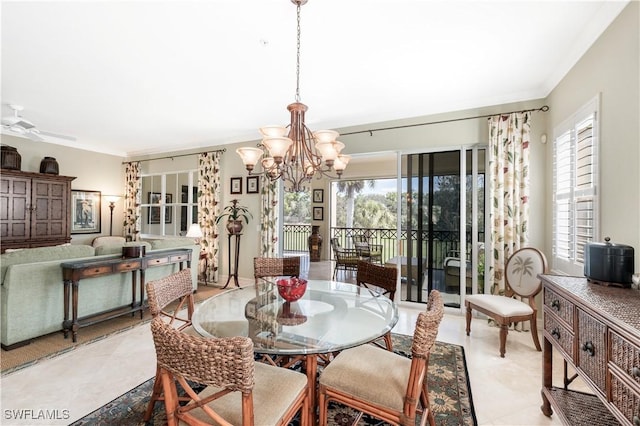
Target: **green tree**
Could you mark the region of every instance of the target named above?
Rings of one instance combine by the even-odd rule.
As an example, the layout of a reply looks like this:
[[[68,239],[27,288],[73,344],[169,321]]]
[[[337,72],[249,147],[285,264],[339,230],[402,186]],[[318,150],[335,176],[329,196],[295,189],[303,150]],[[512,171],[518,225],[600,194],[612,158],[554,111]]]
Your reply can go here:
[[[355,200],[355,196],[361,192],[365,187],[365,185],[372,189],[375,187],[375,180],[354,180],[350,181],[344,180],[339,180],[337,183],[338,192],[345,194],[346,208],[346,228],[353,228],[353,223]]]
[[[309,192],[285,192],[284,197],[284,223],[295,224],[305,223],[307,224],[311,223],[311,198]]]

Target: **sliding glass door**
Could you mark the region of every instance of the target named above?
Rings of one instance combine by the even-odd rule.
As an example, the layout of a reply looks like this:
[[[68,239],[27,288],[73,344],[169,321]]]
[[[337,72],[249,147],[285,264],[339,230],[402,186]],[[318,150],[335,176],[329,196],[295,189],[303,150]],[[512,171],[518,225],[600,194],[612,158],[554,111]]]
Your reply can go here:
[[[436,289],[442,292],[447,306],[460,308],[465,294],[483,291],[483,271],[484,216],[485,205],[484,188],[485,150],[480,148],[467,148],[458,150],[401,155],[401,174],[402,190],[400,234],[402,301],[425,303],[430,290]]]

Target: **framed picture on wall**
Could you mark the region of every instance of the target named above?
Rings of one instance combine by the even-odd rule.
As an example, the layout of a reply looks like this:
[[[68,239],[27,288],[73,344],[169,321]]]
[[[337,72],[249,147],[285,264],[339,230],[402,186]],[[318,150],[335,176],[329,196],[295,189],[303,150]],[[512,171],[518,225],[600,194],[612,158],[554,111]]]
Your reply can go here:
[[[231,178],[230,179],[230,193],[233,194],[242,194],[242,178],[240,177],[233,177]]]
[[[150,207],[149,211],[148,224],[160,224],[160,207]],[[148,204],[161,204],[161,193],[149,192],[148,195]],[[172,207],[168,205],[165,209],[165,224],[168,224],[172,222]],[[172,203],[172,194],[165,194],[165,204],[168,204]]]
[[[323,219],[323,207],[313,207],[313,220],[320,221],[324,220]]]
[[[313,192],[313,202],[316,203],[322,203],[323,201],[323,189],[314,189]]]
[[[247,194],[257,194],[259,191],[259,176],[249,176],[246,178],[247,182]]]
[[[80,234],[101,233],[101,191],[72,190],[71,211],[72,222],[71,229],[71,234]]]

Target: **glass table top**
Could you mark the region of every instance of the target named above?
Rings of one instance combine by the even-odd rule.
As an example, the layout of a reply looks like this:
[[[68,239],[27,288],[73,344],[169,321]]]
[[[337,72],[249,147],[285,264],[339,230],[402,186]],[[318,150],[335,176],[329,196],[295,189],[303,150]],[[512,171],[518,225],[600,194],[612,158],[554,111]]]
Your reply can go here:
[[[309,280],[305,294],[296,302],[287,302],[279,295],[275,281],[264,281],[255,286],[230,290],[215,296],[201,303],[196,309],[193,316],[193,327],[204,337],[249,336],[253,341],[255,351],[259,353],[286,355],[295,355],[333,352],[360,345],[374,340],[390,331],[398,320],[397,308],[391,300],[374,291],[351,284],[324,280]]]

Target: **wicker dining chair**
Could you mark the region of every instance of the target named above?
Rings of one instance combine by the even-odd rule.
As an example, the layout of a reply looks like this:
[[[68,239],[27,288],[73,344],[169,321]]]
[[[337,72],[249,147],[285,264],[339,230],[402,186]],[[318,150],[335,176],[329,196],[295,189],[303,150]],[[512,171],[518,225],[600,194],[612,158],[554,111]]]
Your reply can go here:
[[[294,256],[290,257],[275,258],[259,257],[254,257],[254,276],[256,285],[258,284],[260,278],[282,276],[299,277],[300,273],[300,256]]]
[[[374,290],[378,290],[380,294],[385,295],[394,302],[398,275],[398,271],[396,267],[388,267],[376,265],[367,261],[359,260],[357,268],[357,285]],[[383,337],[386,349],[392,351],[393,349],[391,336],[391,332],[387,332]]]
[[[433,289],[429,295],[426,312],[419,313],[413,337],[411,359],[401,355],[378,348],[372,345],[363,345],[342,351],[320,374],[319,383],[319,422],[321,426],[326,425],[328,420],[327,415],[329,401],[334,401],[360,411],[360,416],[365,412],[388,423],[399,425],[415,425],[419,400],[422,407],[422,424],[436,425],[430,406],[426,378],[430,351],[434,343],[444,311],[443,301],[439,292]]]
[[[158,280],[150,281],[146,283],[146,289],[150,313],[154,318],[159,317],[172,326],[186,333],[197,334],[192,325],[192,317],[194,309],[194,303],[192,279],[190,268],[187,268]],[[148,422],[151,418],[156,401],[164,400],[162,389],[162,384],[160,378],[160,368],[157,366],[155,379],[151,397],[144,415],[144,421]],[[170,312],[165,311],[165,308],[177,300],[177,306]],[[186,308],[186,313],[181,312]]]
[[[163,389],[168,426],[175,426],[182,422],[191,425],[213,424],[232,425],[286,425],[300,412],[301,425],[308,425],[309,418],[308,379],[304,373],[254,362],[253,341],[247,337],[207,338],[189,335],[170,326],[159,318],[154,318],[151,327]],[[178,399],[178,384],[190,399],[189,403],[181,405]],[[207,386],[201,391],[193,390],[196,385]]]

